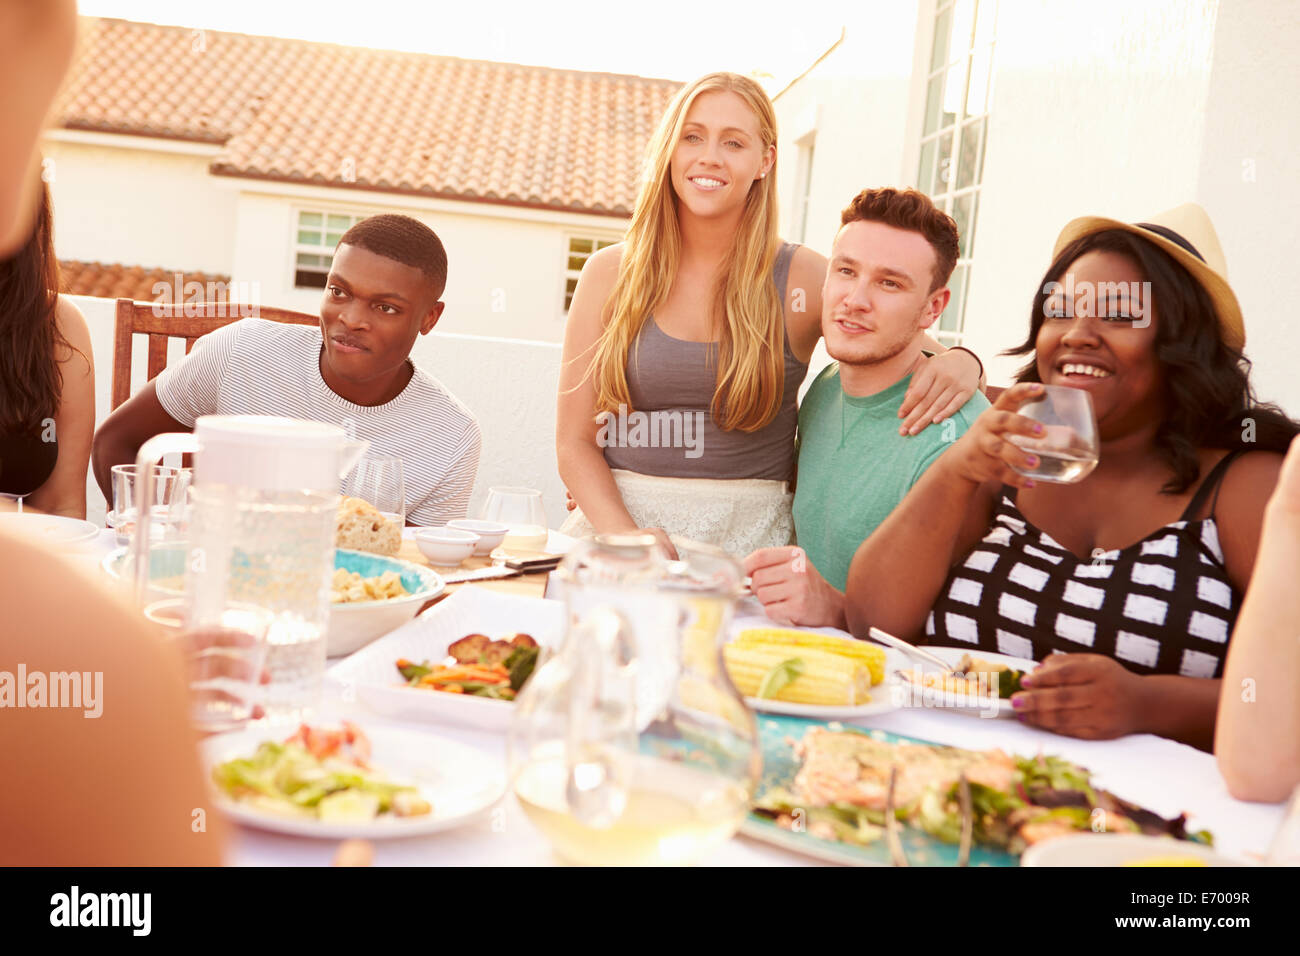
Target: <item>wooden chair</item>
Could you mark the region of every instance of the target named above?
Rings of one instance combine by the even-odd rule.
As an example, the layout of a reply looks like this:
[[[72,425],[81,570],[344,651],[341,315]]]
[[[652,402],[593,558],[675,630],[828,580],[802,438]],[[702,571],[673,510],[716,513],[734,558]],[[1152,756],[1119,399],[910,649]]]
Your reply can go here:
[[[121,298],[117,300],[111,397],[112,410],[118,407],[130,396],[133,334],[147,334],[149,338],[147,374],[150,381],[167,366],[167,343],[169,338],[185,338],[187,355],[198,338],[248,315],[281,322],[319,327],[319,316],[283,309],[261,306],[255,308],[222,302],[165,304]]]

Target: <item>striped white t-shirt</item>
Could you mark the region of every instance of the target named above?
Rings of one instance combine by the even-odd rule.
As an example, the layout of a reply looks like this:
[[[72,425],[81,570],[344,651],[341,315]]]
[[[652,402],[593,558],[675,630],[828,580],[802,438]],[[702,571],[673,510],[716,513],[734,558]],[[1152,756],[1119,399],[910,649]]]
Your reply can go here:
[[[277,415],[343,425],[353,437],[370,442],[369,456],[393,456],[402,458],[408,521],[421,525],[439,525],[465,516],[477,471],[481,445],[480,429],[473,415],[438,381],[417,367],[407,387],[391,402],[371,407],[352,404],[331,390],[320,375],[319,362],[322,340],[319,329],[248,317],[202,337],[184,360],[163,370],[156,379],[156,392],[163,409],[179,423],[191,428],[199,416],[210,414]]]

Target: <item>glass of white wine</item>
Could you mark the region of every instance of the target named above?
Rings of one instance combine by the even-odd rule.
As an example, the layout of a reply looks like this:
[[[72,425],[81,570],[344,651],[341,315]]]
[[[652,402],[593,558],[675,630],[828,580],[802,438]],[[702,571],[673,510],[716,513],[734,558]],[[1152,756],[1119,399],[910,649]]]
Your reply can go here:
[[[366,456],[361,459],[343,482],[342,491],[344,495],[367,501],[399,527],[404,527],[406,518],[406,492],[404,480],[404,468],[402,459],[395,456]]]
[[[541,491],[520,487],[492,486],[489,491],[481,517],[485,520],[505,524],[510,528],[502,544],[506,550],[541,551],[545,549],[549,535]]]
[[[1020,408],[1019,414],[1040,422],[1045,428],[1042,436],[1013,435],[1010,441],[1039,458],[1038,466],[1031,469],[1015,468],[1017,472],[1039,481],[1059,483],[1073,483],[1083,480],[1096,466],[1100,455],[1096,421],[1090,396],[1086,390],[1045,384],[1043,397]]]
[[[756,722],[724,671],[720,650],[744,574],[738,562],[719,550],[674,539],[680,560],[668,561],[651,535],[637,533],[584,538],[566,557],[560,569],[571,627],[560,650],[541,666],[517,699],[508,742],[512,789],[527,817],[547,837],[561,860],[582,865],[675,865],[699,862],[736,832],[747,813],[761,765]]]

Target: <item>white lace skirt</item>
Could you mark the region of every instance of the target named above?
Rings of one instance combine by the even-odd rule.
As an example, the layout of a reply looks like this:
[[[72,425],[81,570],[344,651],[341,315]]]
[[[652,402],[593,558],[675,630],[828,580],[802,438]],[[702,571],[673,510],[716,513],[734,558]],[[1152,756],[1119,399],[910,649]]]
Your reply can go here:
[[[614,468],[612,473],[625,505],[638,527],[660,527],[669,534],[717,546],[742,559],[757,548],[788,545],[793,541],[792,495],[786,482],[758,479],[697,479],[651,476]],[[579,507],[572,513],[559,530],[575,538],[594,534],[594,529]]]

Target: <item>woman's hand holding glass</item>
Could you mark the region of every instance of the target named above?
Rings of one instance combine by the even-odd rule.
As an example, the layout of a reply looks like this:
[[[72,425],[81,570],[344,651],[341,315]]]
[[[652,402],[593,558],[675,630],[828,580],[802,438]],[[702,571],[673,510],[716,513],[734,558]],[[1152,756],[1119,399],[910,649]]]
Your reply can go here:
[[[975,484],[996,481],[1019,488],[1033,487],[1034,481],[1016,469],[1027,471],[1040,466],[1039,456],[1020,448],[1011,440],[1012,436],[1042,437],[1045,431],[1041,423],[1018,413],[1019,407],[1043,395],[1044,386],[1038,383],[1020,383],[1009,388],[1000,395],[997,402],[976,419],[969,430],[939,459],[939,464],[960,477]]]

